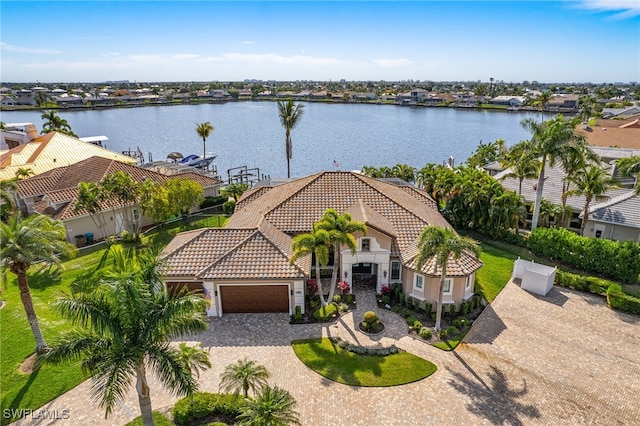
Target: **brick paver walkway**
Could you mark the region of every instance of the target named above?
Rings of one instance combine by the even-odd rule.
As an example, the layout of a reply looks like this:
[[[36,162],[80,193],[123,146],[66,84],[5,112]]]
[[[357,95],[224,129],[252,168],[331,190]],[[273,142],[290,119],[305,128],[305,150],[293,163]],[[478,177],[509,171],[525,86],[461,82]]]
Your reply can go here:
[[[244,357],[257,360],[272,372],[270,383],[289,389],[297,401],[303,425],[492,425],[640,425],[640,364],[637,357],[640,344],[640,317],[615,312],[605,306],[603,298],[570,290],[554,288],[547,298],[533,296],[510,282],[496,299],[483,313],[456,352],[444,352],[407,336],[390,312],[379,312],[388,327],[380,341],[370,340],[373,345],[391,338],[400,347],[434,362],[439,370],[427,379],[407,385],[385,388],[356,388],[328,381],[307,368],[298,360],[290,346],[291,339],[335,335],[349,339],[352,322],[359,320],[367,305],[366,296],[358,295],[359,310],[331,325],[289,325],[287,315],[259,314],[236,314],[210,320],[210,330],[194,339],[209,349],[213,367],[199,376],[203,391],[218,391],[219,376],[226,365]],[[86,382],[50,403],[48,409],[69,409],[69,419],[55,422],[62,425],[122,425],[138,412],[136,394],[131,391],[124,404],[107,420],[89,397],[90,382]],[[152,399],[154,408],[169,407],[176,399],[152,381]],[[49,424],[54,422],[25,420],[19,424]],[[354,336],[362,341],[363,337],[355,332]]]

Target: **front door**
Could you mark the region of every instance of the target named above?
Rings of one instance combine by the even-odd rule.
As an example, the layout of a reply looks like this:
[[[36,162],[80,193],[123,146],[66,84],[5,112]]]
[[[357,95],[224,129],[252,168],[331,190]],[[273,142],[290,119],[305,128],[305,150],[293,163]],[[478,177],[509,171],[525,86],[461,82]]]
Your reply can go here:
[[[376,289],[376,284],[377,278],[376,274],[378,265],[373,263],[358,263],[352,265],[352,283],[354,288]]]

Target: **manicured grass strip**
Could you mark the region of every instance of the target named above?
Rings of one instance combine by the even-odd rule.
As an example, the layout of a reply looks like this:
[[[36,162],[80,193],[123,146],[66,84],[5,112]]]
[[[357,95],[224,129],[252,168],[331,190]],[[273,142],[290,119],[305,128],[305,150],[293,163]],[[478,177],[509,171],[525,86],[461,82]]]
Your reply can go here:
[[[492,302],[509,281],[511,277],[514,261],[518,258],[514,254],[502,249],[483,243],[481,243],[482,250],[480,257],[484,265],[476,274],[476,281],[475,285],[477,290],[480,291],[488,302]]]
[[[436,371],[436,365],[429,361],[406,352],[383,356],[358,355],[340,348],[327,338],[313,339],[296,340],[291,343],[295,353],[304,364],[324,377],[340,383],[353,386],[374,387],[385,387],[406,384],[426,378]]]
[[[463,339],[468,332],[471,328],[470,326],[464,333],[460,335],[456,338],[438,342],[432,344],[432,346],[436,347],[445,351],[450,351],[454,350]]]

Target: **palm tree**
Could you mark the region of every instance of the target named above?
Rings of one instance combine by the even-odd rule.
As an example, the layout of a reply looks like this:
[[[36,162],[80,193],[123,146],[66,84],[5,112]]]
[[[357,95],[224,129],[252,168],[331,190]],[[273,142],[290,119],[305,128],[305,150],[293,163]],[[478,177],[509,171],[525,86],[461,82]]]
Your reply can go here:
[[[202,156],[203,164],[203,169],[205,164],[204,160],[206,159],[206,140],[210,135],[210,133],[216,129],[212,126],[210,122],[205,122],[203,123],[197,123],[196,131],[198,135],[202,138],[203,142],[203,158]]]
[[[537,154],[541,157],[540,166],[538,173],[538,181],[536,189],[536,197],[531,227],[532,232],[536,228],[540,211],[540,204],[542,197],[545,178],[545,169],[547,162],[554,164],[557,157],[561,157],[564,151],[564,147],[572,143],[583,143],[585,138],[576,132],[576,119],[566,121],[562,115],[559,115],[547,122],[539,123],[531,119],[526,119],[521,122],[522,126],[532,132],[532,137],[531,141]]]
[[[291,394],[287,391],[276,386],[272,387],[267,385],[251,400],[247,400],[238,418],[240,421],[238,426],[277,426],[300,425],[299,414],[295,409],[297,403]]]
[[[552,218],[554,219],[555,227],[558,227],[558,223],[563,214],[561,206],[554,205],[551,202],[544,198],[542,198],[539,216],[543,219],[543,223],[545,223],[546,227],[550,227],[551,219]],[[565,207],[565,212],[569,211],[571,207]]]
[[[574,190],[569,191],[569,195],[582,195],[586,198],[583,210],[583,217],[580,231],[580,235],[584,235],[584,231],[589,215],[589,206],[592,201],[602,199],[608,190],[616,186],[616,182],[609,174],[608,170],[601,167],[592,165],[579,170],[572,179],[572,181],[576,187]]]
[[[489,216],[491,223],[487,228],[490,234],[495,237],[499,236],[501,231],[506,231],[513,228],[518,235],[519,224],[522,218],[526,216],[526,210],[521,196],[512,191],[507,190],[500,195],[490,197]]]
[[[318,291],[322,306],[326,306],[327,302],[324,297],[324,293],[322,285],[320,270],[320,266],[327,266],[329,259],[329,249],[331,242],[329,232],[323,229],[319,229],[315,224],[313,224],[311,233],[300,234],[294,237],[292,241],[292,249],[293,253],[290,260],[291,264],[295,263],[299,258],[309,255],[315,256],[314,266],[316,279],[318,286]]]
[[[517,178],[519,182],[519,186],[518,195],[522,195],[522,184],[524,179],[530,179],[536,177],[540,166],[538,157],[533,148],[533,144],[529,141],[521,141],[510,149],[502,161],[502,166],[509,168],[508,173],[505,173],[503,178],[510,177]]]
[[[79,327],[64,334],[56,345],[42,356],[43,362],[58,363],[71,360],[80,362],[82,367],[93,379],[93,395],[108,416],[113,410],[117,402],[124,398],[135,376],[139,404],[144,425],[153,425],[149,383],[146,376],[148,368],[155,374],[163,385],[177,395],[189,395],[194,393],[198,386],[189,367],[181,359],[180,350],[169,345],[170,340],[206,330],[207,324],[202,317],[207,304],[203,297],[184,291],[165,292],[163,287],[157,281],[158,274],[147,271],[157,267],[158,263],[153,261],[141,262],[118,247],[111,250],[114,257],[113,271],[106,276],[104,284],[91,293],[63,297],[54,304],[55,309],[75,326]]]
[[[207,352],[198,344],[191,346],[187,345],[185,342],[181,342],[179,346],[179,361],[187,368],[198,378],[201,371],[204,371],[212,366]]]
[[[18,168],[18,169],[15,173],[15,175],[16,179],[21,180],[26,179],[34,175],[35,174],[31,168]]]
[[[351,215],[347,213],[339,214],[335,209],[326,209],[321,220],[317,223],[317,227],[326,231],[329,233],[329,243],[333,246],[334,258],[331,284],[328,301],[332,301],[337,284],[340,253],[341,246],[346,246],[354,255],[357,248],[357,241],[352,233],[360,232],[366,236],[367,229],[364,223],[352,220]]]
[[[540,95],[539,94],[533,102],[532,105],[540,108],[541,116],[541,122],[545,121],[544,120],[544,111],[546,107],[550,101],[552,97],[552,93],[549,91],[543,91]]]
[[[290,169],[290,161],[292,157],[292,152],[291,131],[299,122],[304,112],[304,105],[298,104],[297,106],[294,101],[290,99],[279,101],[278,102],[279,115],[282,126],[285,128],[286,142],[287,170],[287,177],[291,178]]]
[[[561,201],[562,216],[561,219],[562,226],[565,226],[566,218],[566,205],[572,176],[588,164],[596,164],[600,161],[600,157],[584,142],[580,142],[570,145],[566,145],[560,158],[560,164],[565,173],[562,190]]]
[[[18,186],[15,180],[11,179],[2,179],[0,182],[0,204],[4,205],[5,204],[9,205],[9,210],[12,210],[14,207],[14,199],[12,193],[18,190]]]
[[[256,396],[259,390],[267,386],[267,379],[271,376],[266,368],[255,361],[246,358],[235,363],[226,366],[224,371],[221,375],[220,389],[224,392],[231,392],[238,394],[242,391],[244,397],[248,399],[248,392],[250,388]]]
[[[7,223],[0,223],[0,241],[1,263],[3,273],[6,267],[17,276],[21,299],[36,342],[36,351],[41,352],[48,346],[43,337],[35,311],[27,277],[27,272],[31,265],[40,260],[54,265],[59,263],[58,254],[70,256],[74,254],[74,247],[65,240],[65,227],[61,222],[52,220],[47,216],[36,214],[23,219],[20,211],[8,219]]]
[[[107,240],[107,245],[111,245],[108,237],[108,232],[106,226],[106,219],[103,213],[103,208],[102,204],[107,197],[106,193],[102,187],[92,182],[80,182],[77,187],[78,193],[77,198],[72,208],[75,213],[81,212],[83,210],[87,212],[99,231],[103,239]]]
[[[45,111],[41,114],[41,118],[45,120],[41,134],[47,133],[51,131],[57,131],[74,137],[78,137],[72,130],[68,122],[64,119],[57,115],[56,110],[48,110],[50,111]]]
[[[438,297],[435,328],[439,331],[441,327],[441,322],[443,295],[448,263],[451,259],[458,259],[466,252],[471,252],[477,257],[479,253],[479,248],[477,242],[466,237],[458,236],[453,229],[434,226],[429,225],[423,230],[419,238],[417,247],[419,251],[416,260],[416,271],[421,271],[424,266],[433,258],[435,258],[436,272],[439,267],[441,271],[440,280],[440,287]]]
[[[135,220],[132,209],[127,207],[133,205],[138,200],[139,186],[138,182],[133,179],[129,174],[121,171],[117,171],[114,173],[106,176],[100,181],[100,185],[105,193],[106,198],[115,198],[119,203],[112,203],[114,213],[117,207],[123,208],[125,218],[127,225],[127,230],[133,231],[133,239],[137,240],[139,231],[134,225]]]

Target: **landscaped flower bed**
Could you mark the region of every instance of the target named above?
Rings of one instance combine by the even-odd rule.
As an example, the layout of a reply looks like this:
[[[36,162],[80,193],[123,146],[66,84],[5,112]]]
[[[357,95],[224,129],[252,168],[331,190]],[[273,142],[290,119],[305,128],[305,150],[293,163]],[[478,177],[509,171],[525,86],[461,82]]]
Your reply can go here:
[[[378,304],[380,308],[388,309],[404,318],[408,325],[409,335],[435,345],[444,349],[449,349],[455,346],[469,330],[473,322],[483,310],[482,297],[477,294],[462,304],[458,311],[453,304],[443,307],[441,322],[441,329],[438,333],[435,329],[436,312],[432,312],[432,305],[428,303],[423,303],[412,297],[403,294],[399,285],[392,287],[382,286],[382,294],[377,295]],[[445,342],[450,342],[449,346]]]
[[[322,322],[329,322],[337,320],[337,318],[355,308],[356,304],[355,296],[352,294],[346,294],[344,295],[336,294],[331,302],[324,307],[321,306],[320,296],[316,295],[307,297],[305,305],[305,313],[303,314],[300,308],[296,306],[296,312],[291,316],[290,324],[302,324]]]

